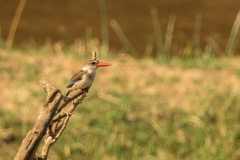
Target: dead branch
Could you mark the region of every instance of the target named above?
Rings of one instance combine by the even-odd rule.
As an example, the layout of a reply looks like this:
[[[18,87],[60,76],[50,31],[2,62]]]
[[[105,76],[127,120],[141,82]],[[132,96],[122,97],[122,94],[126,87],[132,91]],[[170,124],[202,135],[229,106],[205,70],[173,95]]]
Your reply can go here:
[[[68,96],[64,98],[60,90],[56,88],[46,80],[41,80],[40,82],[42,85],[45,92],[47,93],[47,97],[45,101],[42,109],[39,116],[32,129],[28,133],[24,140],[23,140],[21,145],[14,159],[15,160],[46,160],[51,146],[57,141],[63,132],[66,127],[68,122],[76,107],[85,97],[88,89],[86,90],[81,90],[81,89],[71,92]],[[40,143],[45,135],[44,144],[42,149],[41,156],[35,155]],[[67,111],[65,112],[62,111],[63,108],[66,107],[69,102],[72,102]],[[92,59],[96,59],[96,54],[94,51],[92,54]]]

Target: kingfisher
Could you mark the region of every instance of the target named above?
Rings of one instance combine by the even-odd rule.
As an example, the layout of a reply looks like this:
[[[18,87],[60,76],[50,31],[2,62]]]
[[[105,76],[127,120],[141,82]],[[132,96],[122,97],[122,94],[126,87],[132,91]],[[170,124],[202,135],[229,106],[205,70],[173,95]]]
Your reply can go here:
[[[64,97],[66,97],[71,91],[79,89],[84,89],[88,90],[89,88],[92,84],[96,75],[96,69],[99,67],[104,67],[111,66],[111,64],[106,62],[100,62],[97,60],[90,60],[88,61],[87,61],[80,71],[79,71],[71,78],[69,83],[67,84],[66,88],[68,88],[68,89]]]

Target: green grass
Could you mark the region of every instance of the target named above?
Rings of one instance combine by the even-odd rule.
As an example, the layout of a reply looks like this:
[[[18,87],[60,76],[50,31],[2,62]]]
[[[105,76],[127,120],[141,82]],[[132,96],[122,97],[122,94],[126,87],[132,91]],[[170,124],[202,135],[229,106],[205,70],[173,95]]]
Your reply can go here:
[[[176,19],[176,15],[171,15],[167,26],[162,26],[159,22],[158,14],[155,8],[151,9],[154,36],[149,34],[145,51],[136,51],[135,47],[131,44],[121,27],[116,20],[111,20],[110,24],[123,44],[122,50],[118,54],[112,54],[109,48],[109,41],[105,1],[99,1],[101,13],[102,35],[102,42],[93,37],[91,28],[87,28],[85,37],[77,39],[74,44],[65,45],[61,42],[53,44],[49,41],[42,46],[38,46],[33,42],[26,43],[22,50],[12,47],[7,51],[5,41],[0,37],[0,86],[2,93],[0,97],[0,160],[13,159],[23,139],[34,124],[41,110],[46,94],[38,83],[39,79],[47,79],[64,93],[66,92],[65,85],[72,75],[79,70],[84,62],[91,57],[91,51],[97,51],[99,59],[112,62],[112,66],[105,70],[99,70],[95,81],[83,103],[78,106],[61,137],[52,147],[49,154],[49,159],[56,160],[76,159],[97,160],[107,159],[134,160],[144,159],[155,160],[189,160],[216,159],[220,160],[231,159],[240,159],[240,127],[239,123],[240,103],[239,57],[234,57],[237,44],[239,40],[239,13],[236,19],[225,50],[219,46],[220,38],[219,34],[214,34],[207,38],[207,44],[204,51],[200,49],[201,27],[202,18],[201,14],[196,15],[194,34],[185,48],[172,51],[172,33]],[[64,38],[67,36],[65,32],[61,32]],[[38,155],[42,152],[40,144]],[[165,36],[162,30],[166,30]]]
[[[23,139],[31,128],[36,120],[46,97],[46,93],[42,89],[38,82],[41,79],[47,79],[64,93],[66,92],[65,86],[72,75],[80,69],[85,61],[91,57],[91,50],[98,52],[98,59],[111,62],[112,66],[105,69],[99,69],[96,79],[83,103],[78,106],[61,137],[52,147],[49,154],[49,159],[57,160],[76,159],[96,160],[105,159],[127,159],[136,160],[143,159],[156,160],[161,159],[165,160],[212,159],[240,159],[239,147],[240,143],[240,125],[238,125],[240,108],[239,79],[240,72],[239,57],[232,57],[235,51],[234,47],[238,40],[239,34],[234,28],[229,39],[229,47],[224,54],[218,46],[219,38],[216,34],[210,37],[205,50],[200,49],[201,14],[196,16],[194,37],[183,50],[176,54],[171,54],[171,38],[163,39],[156,9],[152,8],[151,12],[154,26],[154,36],[150,35],[145,52],[138,53],[129,41],[117,22],[112,20],[111,25],[125,46],[118,55],[112,54],[108,47],[108,31],[103,29],[103,44],[93,36],[90,28],[86,29],[86,36],[67,46],[61,42],[53,44],[49,42],[41,46],[26,43],[22,50],[17,48],[6,50],[4,41],[0,38],[0,71],[2,96],[0,96],[0,139],[0,159],[8,160],[13,159]],[[171,35],[171,30],[173,30],[175,17],[173,15],[169,22],[167,35]],[[105,17],[104,1],[100,1],[102,16]],[[155,42],[157,47],[157,54],[153,54]],[[37,152],[40,156],[42,143]],[[106,26],[106,18],[101,25]],[[235,27],[239,23],[237,18]]]
[[[238,123],[240,119],[240,97],[238,89],[239,81],[239,58],[223,58],[203,57],[184,59],[176,57],[169,61],[157,60],[123,60],[116,56],[114,58],[103,60],[112,62],[111,68],[99,70],[97,77],[85,100],[78,106],[67,127],[57,143],[53,145],[50,151],[49,159],[124,159],[130,159],[134,160],[143,159],[200,159],[240,159],[240,154],[238,149],[240,144],[240,127]],[[20,58],[23,54],[22,50],[12,50],[10,54],[8,51],[1,52],[1,76],[2,92],[9,95],[1,98],[0,113],[0,143],[1,147],[0,154],[0,159],[13,159],[23,139],[31,128],[38,117],[46,95],[38,83],[39,79],[46,78],[58,87],[65,93],[66,80],[70,78],[81,66],[85,56],[81,59],[74,59],[76,53],[71,52],[62,54],[46,54],[39,50],[40,54],[24,53],[25,58]],[[8,136],[14,136],[9,141]],[[127,67],[131,67],[132,73]],[[146,76],[152,77],[146,80]],[[109,84],[106,85],[106,78]],[[34,52],[38,53],[38,48]]]
[[[83,112],[80,105],[79,109],[82,113],[78,111],[58,143],[68,145],[71,151],[71,158],[76,159],[80,157],[88,159],[102,159],[106,156],[115,157],[118,159],[145,159],[150,156],[153,159],[157,159],[162,156],[166,156],[166,159],[238,159],[239,131],[240,127],[238,123],[240,117],[235,113],[239,111],[239,96],[228,93],[220,93],[216,91],[209,91],[209,97],[197,97],[202,99],[202,103],[196,104],[197,110],[189,113],[176,109],[172,110],[167,108],[167,106],[158,106],[161,112],[157,113],[148,113],[151,112],[142,110],[145,106],[141,106],[138,101],[129,95],[127,100],[123,100],[123,103],[118,106],[114,106],[103,101],[100,106],[89,106],[91,111]],[[64,151],[59,148],[59,145],[56,145],[52,148],[60,153]],[[151,121],[152,114],[157,114],[153,125]],[[85,105],[90,105],[91,100],[82,104],[86,109]],[[65,159],[64,153],[62,153],[63,159]]]

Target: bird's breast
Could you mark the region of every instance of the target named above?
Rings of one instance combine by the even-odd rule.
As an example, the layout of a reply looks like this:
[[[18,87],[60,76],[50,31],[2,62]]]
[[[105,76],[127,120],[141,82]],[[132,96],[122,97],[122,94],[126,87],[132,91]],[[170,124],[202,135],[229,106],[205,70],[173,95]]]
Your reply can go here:
[[[77,81],[71,88],[72,90],[79,89],[84,89],[90,87],[92,85],[95,75],[87,75],[87,74],[83,76],[81,80]]]

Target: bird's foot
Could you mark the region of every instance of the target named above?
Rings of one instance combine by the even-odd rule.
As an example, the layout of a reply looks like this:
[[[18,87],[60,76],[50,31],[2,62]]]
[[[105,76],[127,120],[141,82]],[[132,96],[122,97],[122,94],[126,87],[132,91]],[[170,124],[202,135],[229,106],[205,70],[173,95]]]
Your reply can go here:
[[[90,86],[86,88],[85,87],[86,92],[88,92],[91,86]]]
[[[83,95],[85,98],[86,96],[86,95],[88,92],[90,87],[88,87],[82,90],[83,92],[82,96]]]
[[[83,91],[82,97],[83,95],[85,98],[88,92],[87,91]]]

